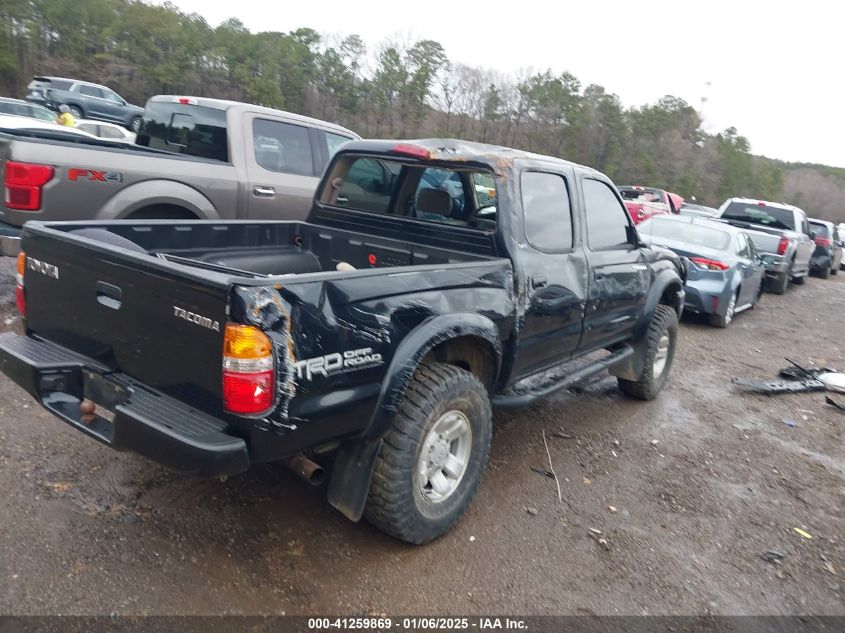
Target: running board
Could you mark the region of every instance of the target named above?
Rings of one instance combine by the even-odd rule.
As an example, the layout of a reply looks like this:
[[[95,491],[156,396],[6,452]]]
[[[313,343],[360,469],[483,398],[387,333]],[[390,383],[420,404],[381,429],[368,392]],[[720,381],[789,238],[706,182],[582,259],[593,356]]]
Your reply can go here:
[[[495,408],[512,409],[526,407],[558,391],[572,387],[629,358],[634,354],[634,349],[629,345],[624,345],[607,356],[593,363],[580,368],[565,376],[560,380],[552,383],[536,391],[529,391],[519,394],[500,394],[493,397],[492,404]]]

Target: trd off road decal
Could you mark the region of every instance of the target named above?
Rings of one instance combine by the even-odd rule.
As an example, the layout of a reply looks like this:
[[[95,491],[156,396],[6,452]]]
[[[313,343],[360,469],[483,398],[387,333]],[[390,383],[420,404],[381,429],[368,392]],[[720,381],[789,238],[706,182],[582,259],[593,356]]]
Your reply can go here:
[[[362,348],[351,350],[303,360],[295,362],[296,378],[311,381],[317,375],[327,377],[331,375],[364,369],[376,366],[383,363],[382,355],[378,353],[373,353],[372,348]]]

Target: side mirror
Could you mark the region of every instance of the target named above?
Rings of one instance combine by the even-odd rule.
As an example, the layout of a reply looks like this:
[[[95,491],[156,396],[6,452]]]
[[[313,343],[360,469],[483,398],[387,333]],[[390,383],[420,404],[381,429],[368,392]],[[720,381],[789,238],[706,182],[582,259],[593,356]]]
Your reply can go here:
[[[640,241],[637,231],[635,227],[630,224],[626,226],[626,238],[628,243],[632,245],[633,248],[638,248],[646,245]]]
[[[817,235],[817,231],[811,229],[809,233],[809,237],[811,240],[815,240],[818,234]]]

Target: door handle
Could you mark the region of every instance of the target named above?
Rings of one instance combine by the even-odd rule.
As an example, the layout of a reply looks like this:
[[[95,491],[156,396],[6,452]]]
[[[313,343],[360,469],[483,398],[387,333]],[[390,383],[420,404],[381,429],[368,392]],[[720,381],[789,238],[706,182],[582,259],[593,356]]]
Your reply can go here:
[[[545,277],[531,277],[531,289],[537,289],[545,287],[548,285],[548,279]]]
[[[101,281],[98,281],[96,285],[97,299],[98,303],[112,309],[116,310],[120,308],[122,303],[122,289],[118,286]]]
[[[271,198],[275,197],[275,188],[271,187],[263,186],[255,186],[253,189],[253,196],[261,198]]]

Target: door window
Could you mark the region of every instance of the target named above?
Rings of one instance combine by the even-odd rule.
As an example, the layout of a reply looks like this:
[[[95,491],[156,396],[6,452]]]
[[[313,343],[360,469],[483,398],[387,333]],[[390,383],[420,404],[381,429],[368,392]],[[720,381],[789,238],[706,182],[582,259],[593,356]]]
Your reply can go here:
[[[521,175],[521,191],[526,237],[529,243],[539,251],[558,252],[570,250],[573,244],[573,235],[570,200],[566,181],[562,176],[550,173],[527,171]]]
[[[583,183],[589,248],[594,251],[617,248],[623,248],[629,246],[628,231],[629,221],[627,211],[607,183],[592,179],[585,179]]]
[[[255,160],[260,167],[269,171],[294,174],[306,176],[314,176],[313,156],[311,142],[307,128],[282,122],[256,118],[253,122],[253,140]]]

